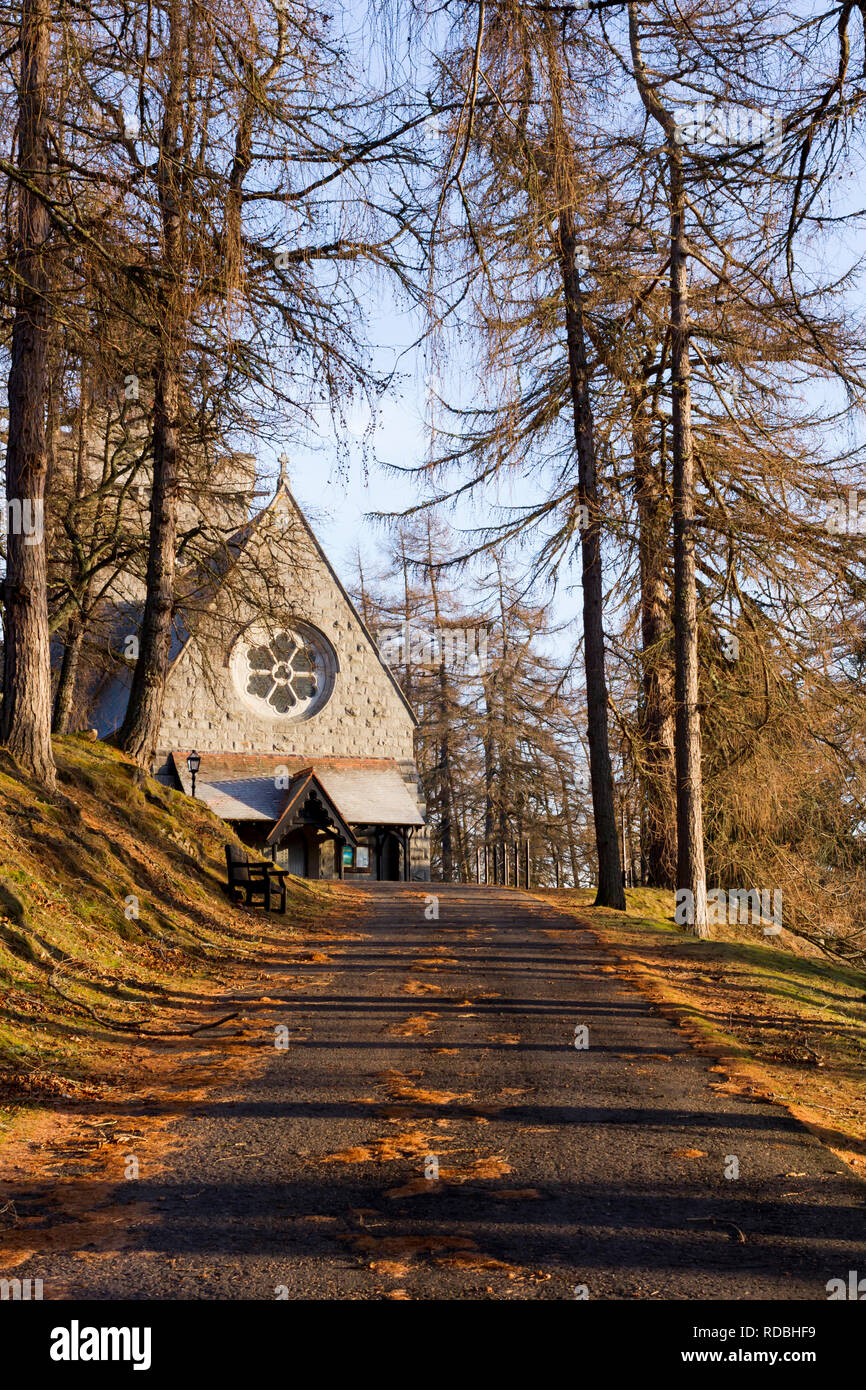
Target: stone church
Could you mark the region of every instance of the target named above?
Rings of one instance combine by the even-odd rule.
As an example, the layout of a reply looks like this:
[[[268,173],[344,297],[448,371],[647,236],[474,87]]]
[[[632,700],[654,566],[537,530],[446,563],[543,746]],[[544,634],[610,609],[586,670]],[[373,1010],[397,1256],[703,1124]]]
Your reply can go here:
[[[254,463],[247,458],[246,476],[234,455],[230,484],[211,491],[207,515],[219,517],[219,540],[202,546],[183,570],[161,729],[153,774],[166,785],[193,792],[187,760],[193,749],[201,758],[194,792],[251,847],[297,874],[314,878],[429,879],[429,841],[414,751],[416,718],[393,674],[292,495],[285,467],[271,502],[252,515]],[[126,590],[111,597],[111,640],[104,642],[104,659],[91,666],[83,708],[101,738],[118,729],[126,707],[141,611],[141,596],[127,580]],[[187,524],[196,521],[195,508],[188,509]]]

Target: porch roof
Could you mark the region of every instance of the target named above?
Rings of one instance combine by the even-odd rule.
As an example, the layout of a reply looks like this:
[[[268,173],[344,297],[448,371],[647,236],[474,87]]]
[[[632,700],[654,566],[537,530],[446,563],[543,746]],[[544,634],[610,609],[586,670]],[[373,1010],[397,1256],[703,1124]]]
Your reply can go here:
[[[325,758],[321,759],[279,754],[202,754],[196,781],[196,795],[224,820],[279,821],[293,797],[293,784],[299,773],[312,773],[347,825],[422,826],[425,819],[395,760],[364,758]],[[188,750],[173,750],[169,759],[180,787],[189,795],[192,781],[186,763]],[[289,787],[276,785],[289,773]]]
[[[267,838],[268,844],[279,844],[291,829],[304,822],[304,810],[311,792],[328,816],[330,822],[349,844],[356,846],[357,840],[332,798],[328,794],[320,779],[312,768],[307,768],[293,779],[288,789],[286,802],[279,818]]]

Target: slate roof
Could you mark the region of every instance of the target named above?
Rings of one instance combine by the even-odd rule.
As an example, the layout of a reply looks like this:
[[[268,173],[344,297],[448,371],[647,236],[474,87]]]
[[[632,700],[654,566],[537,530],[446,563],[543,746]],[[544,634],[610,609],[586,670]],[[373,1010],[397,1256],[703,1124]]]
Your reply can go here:
[[[308,755],[213,753],[202,752],[196,787],[196,795],[223,819],[277,821],[284,811],[293,789],[275,785],[282,769],[292,778],[302,772],[312,772],[347,824],[422,826],[425,822],[412,791],[403,778],[398,763],[392,759],[356,758],[312,758]],[[186,762],[189,750],[174,750],[168,759],[179,785],[188,795],[191,791],[191,779]]]
[[[201,800],[223,820],[258,820],[268,822],[276,820],[280,815],[286,799],[286,787],[276,787],[274,778],[251,778],[211,781],[203,780],[199,773],[196,780],[196,797]],[[191,780],[187,774],[187,782],[191,784]]]
[[[314,768],[319,781],[350,824],[363,824],[420,826],[425,823],[416,801],[395,763],[376,771],[368,768],[325,766],[315,762]]]

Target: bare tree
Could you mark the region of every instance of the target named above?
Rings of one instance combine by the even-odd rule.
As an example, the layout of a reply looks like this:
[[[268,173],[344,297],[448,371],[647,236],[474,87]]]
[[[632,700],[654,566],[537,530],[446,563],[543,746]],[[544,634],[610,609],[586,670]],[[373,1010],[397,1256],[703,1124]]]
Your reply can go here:
[[[695,560],[695,461],[693,452],[688,268],[689,262],[682,152],[676,138],[675,118],[663,105],[646,71],[642,55],[636,5],[628,4],[631,55],[636,82],[647,112],[663,131],[666,147],[670,225],[670,299],[672,415],[675,692],[677,800],[677,888],[692,895],[695,935],[708,936],[705,864],[704,860],[697,603]]]
[[[43,200],[48,191],[49,161],[50,6],[47,0],[22,0],[19,38],[21,70],[18,104],[18,157],[15,171],[18,206],[18,231],[14,270],[17,286],[8,387],[9,429],[6,464],[6,493],[9,527],[4,595],[4,661],[0,737],[13,756],[46,787],[54,787],[55,771],[50,739],[51,707],[46,570],[43,517],[47,461],[44,412],[47,383],[50,220]],[[23,508],[32,508],[32,523],[25,534]]]
[[[556,55],[552,26],[548,21],[546,32],[547,83],[551,108],[550,158],[547,166],[555,187],[558,216],[557,247],[564,297],[569,378],[578,466],[578,504],[581,509],[580,541],[582,560],[583,627],[590,773],[598,864],[597,905],[624,910],[626,905],[616,815],[608,729],[608,694],[605,666],[601,529],[602,523],[581,285],[577,258],[578,242],[573,211],[578,192],[573,186],[574,152],[564,124],[561,90],[562,71]]]

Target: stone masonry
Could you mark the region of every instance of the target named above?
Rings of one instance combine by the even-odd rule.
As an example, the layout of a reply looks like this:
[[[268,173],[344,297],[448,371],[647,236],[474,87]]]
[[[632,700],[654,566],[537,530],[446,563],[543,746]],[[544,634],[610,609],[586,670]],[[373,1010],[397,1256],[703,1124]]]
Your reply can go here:
[[[200,752],[271,753],[316,757],[394,758],[423,811],[421,792],[414,760],[414,716],[287,487],[282,481],[273,501],[250,526],[242,554],[207,599],[185,615],[191,636],[176,658],[168,679],[155,770],[159,776],[171,751],[196,747]],[[252,707],[232,675],[232,653],[236,642],[245,642],[256,623],[290,624],[293,618],[325,636],[335,655],[332,692],[323,706],[305,717],[266,716]],[[430,877],[427,828],[412,837],[413,877]]]
[[[161,762],[172,749],[193,747],[228,752],[282,752],[312,756],[389,757],[413,765],[414,718],[290,495],[283,486],[268,510],[275,522],[261,521],[249,544],[266,548],[270,565],[262,568],[260,598],[280,590],[271,612],[291,613],[322,632],[335,650],[338,662],[333,691],[325,706],[307,718],[264,717],[247,707],[231,676],[231,647],[264,610],[231,592],[228,580],[215,599],[215,612],[197,615],[195,633],[177,658],[168,679],[159,747]],[[292,555],[281,563],[280,553],[283,536]],[[303,585],[303,595],[296,595],[300,574]],[[279,525],[284,516],[290,525]]]

